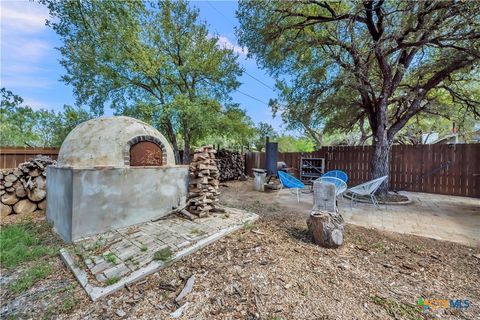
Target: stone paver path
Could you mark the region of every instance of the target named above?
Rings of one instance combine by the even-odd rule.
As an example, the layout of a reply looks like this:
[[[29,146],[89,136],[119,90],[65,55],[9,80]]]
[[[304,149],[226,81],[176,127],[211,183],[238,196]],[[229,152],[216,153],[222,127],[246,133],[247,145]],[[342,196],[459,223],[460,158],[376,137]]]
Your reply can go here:
[[[410,192],[400,192],[406,195],[413,201],[409,204],[403,205],[381,205],[380,209],[375,209],[371,204],[359,203],[352,207],[350,205],[350,200],[342,198],[339,202],[339,208],[346,222],[351,224],[383,230],[416,235],[442,240],[456,242],[472,246],[480,246],[480,199],[474,198]],[[300,204],[297,205],[296,198],[288,193],[284,193],[276,198],[283,205],[300,207],[308,212],[313,205],[313,194],[302,194]]]
[[[137,281],[167,265],[240,228],[247,223],[252,223],[258,218],[256,214],[228,207],[226,213],[220,213],[192,221],[181,218],[175,215],[171,215],[163,219],[105,233],[76,242],[72,248],[60,250],[63,260],[72,271],[93,300],[97,299],[121,288],[126,284]]]

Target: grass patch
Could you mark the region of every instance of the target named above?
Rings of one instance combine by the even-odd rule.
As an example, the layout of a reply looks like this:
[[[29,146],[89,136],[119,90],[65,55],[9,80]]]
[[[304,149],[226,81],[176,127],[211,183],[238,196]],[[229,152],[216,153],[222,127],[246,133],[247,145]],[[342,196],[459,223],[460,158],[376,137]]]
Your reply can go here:
[[[52,271],[50,266],[44,263],[43,263],[29,269],[20,276],[16,281],[9,285],[10,291],[16,294],[21,293],[28,289],[36,282],[50,275]]]
[[[104,254],[104,257],[105,261],[106,261],[110,263],[115,264],[116,262],[116,256],[111,252],[106,253],[108,254]]]
[[[59,297],[59,301],[63,301],[60,303],[50,305],[43,315],[41,319],[45,319],[46,320],[51,319],[55,319],[55,316],[64,313],[70,313],[74,310],[77,305],[79,301],[75,296],[74,290],[78,285],[74,282],[65,287],[56,289],[48,292],[48,296],[52,297],[57,296]]]
[[[120,279],[119,277],[113,276],[115,277],[108,278],[105,282],[106,285],[111,285],[117,283]]]
[[[149,248],[145,245],[142,245],[141,250],[143,252],[147,251],[148,249]]]
[[[245,224],[244,222],[243,228],[246,230],[251,230],[256,226],[252,223],[246,222]]]
[[[69,313],[73,311],[77,303],[77,300],[73,297],[69,296],[71,297],[66,297],[66,298],[58,308],[58,310],[62,313]]]
[[[52,256],[57,254],[57,242],[50,230],[50,226],[45,222],[26,222],[22,223],[14,224],[3,226],[0,230],[0,267],[9,269],[14,268],[25,262],[32,261],[47,256]]]
[[[153,258],[155,260],[166,261],[170,259],[173,254],[170,248],[168,247],[155,252]]]
[[[194,235],[198,235],[201,236],[207,234],[205,231],[197,229],[192,229],[190,233]]]
[[[370,245],[370,249],[375,250],[373,251],[381,252],[385,254],[386,254],[392,250],[390,246],[386,243],[382,241],[378,242],[377,242]]]
[[[375,295],[370,297],[370,300],[375,304],[381,306],[386,310],[388,314],[396,319],[399,318],[413,320],[419,320],[423,319],[420,309],[412,305],[405,304],[394,300],[381,297]]]

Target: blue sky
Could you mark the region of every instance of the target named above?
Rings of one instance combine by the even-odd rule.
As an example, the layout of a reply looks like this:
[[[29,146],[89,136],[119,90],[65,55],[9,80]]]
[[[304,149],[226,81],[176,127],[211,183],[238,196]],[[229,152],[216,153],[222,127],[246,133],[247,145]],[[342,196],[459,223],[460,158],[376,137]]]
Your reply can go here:
[[[24,98],[25,102],[33,108],[43,108],[61,110],[64,104],[74,104],[74,100],[71,87],[67,86],[59,80],[64,72],[63,68],[59,63],[60,54],[55,48],[61,45],[59,38],[52,30],[44,25],[45,20],[48,16],[48,10],[40,4],[28,1],[9,1],[1,0],[0,4],[1,12],[1,71],[0,86],[5,87]],[[234,14],[238,3],[234,1],[192,1],[191,5],[197,7],[200,11],[200,18],[208,23],[210,32],[219,34],[222,45],[230,47],[239,54],[239,61],[246,71],[240,80],[242,84],[238,91],[232,94],[232,99],[246,109],[249,116],[257,123],[261,121],[271,123],[276,129],[281,130],[283,126],[279,117],[272,118],[271,112],[266,104],[270,98],[274,98],[276,94],[272,89],[274,85],[274,80],[257,67],[255,60],[246,58],[245,49],[238,46],[234,30],[239,23]],[[257,98],[253,99],[244,94]],[[251,76],[261,81],[254,80]]]

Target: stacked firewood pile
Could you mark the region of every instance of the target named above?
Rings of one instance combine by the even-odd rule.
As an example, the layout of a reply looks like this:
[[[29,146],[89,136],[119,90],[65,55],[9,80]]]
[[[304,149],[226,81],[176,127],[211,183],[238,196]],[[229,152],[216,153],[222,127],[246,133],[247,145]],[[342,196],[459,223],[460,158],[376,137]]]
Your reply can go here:
[[[57,162],[46,156],[37,156],[29,161],[21,164],[16,169],[9,169],[0,171],[0,207],[2,215],[31,213],[37,210],[45,210],[46,206],[46,169],[48,165],[53,165]]]
[[[239,152],[231,151],[224,149],[220,149],[217,154],[217,162],[220,173],[219,180],[222,181],[241,179],[245,178],[244,171],[245,173],[245,163],[243,155]]]
[[[187,203],[187,211],[199,217],[203,217],[208,215],[210,211],[224,211],[219,208],[219,171],[215,159],[215,155],[216,151],[210,146],[205,146],[196,150],[189,168],[190,176],[189,189]]]

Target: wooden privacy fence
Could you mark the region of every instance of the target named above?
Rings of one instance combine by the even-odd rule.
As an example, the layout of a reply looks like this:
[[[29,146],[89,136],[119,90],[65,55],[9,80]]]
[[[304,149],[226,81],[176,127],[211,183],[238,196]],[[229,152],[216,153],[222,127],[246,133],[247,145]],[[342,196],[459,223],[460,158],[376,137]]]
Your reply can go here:
[[[51,157],[53,159],[57,159],[59,150],[58,148],[36,148],[24,147],[26,148],[18,147],[0,147],[0,169],[5,169],[16,168],[20,163],[28,161],[31,158],[39,154]]]
[[[451,145],[426,145],[410,146],[394,145],[391,150],[390,157],[390,189],[475,197],[480,198],[480,144],[455,144]],[[369,169],[372,150],[371,146],[337,146],[335,147],[324,147],[314,152],[308,153],[279,153],[279,161],[285,161],[287,165],[294,168],[294,173],[298,178],[299,172],[300,158],[326,158],[326,170],[341,169],[349,175],[348,185],[353,186],[371,179]],[[0,169],[13,168],[39,154],[49,156],[53,159],[57,159],[59,148],[36,148],[0,147]],[[245,153],[245,164],[246,174],[252,175],[252,168],[265,168],[265,153]]]
[[[390,157],[390,189],[474,197],[480,197],[480,144],[454,144],[450,145],[443,144],[439,145],[421,145],[413,146],[395,145],[391,148]],[[285,161],[287,165],[294,168],[294,174],[299,177],[300,158],[326,158],[326,171],[336,169],[345,171],[349,176],[348,185],[353,186],[371,179],[369,170],[372,151],[372,146],[336,146],[334,147],[324,147],[314,152],[308,153],[279,153],[278,161]],[[246,153],[245,157],[246,163],[246,174],[252,175],[252,168],[265,168],[265,153]]]

